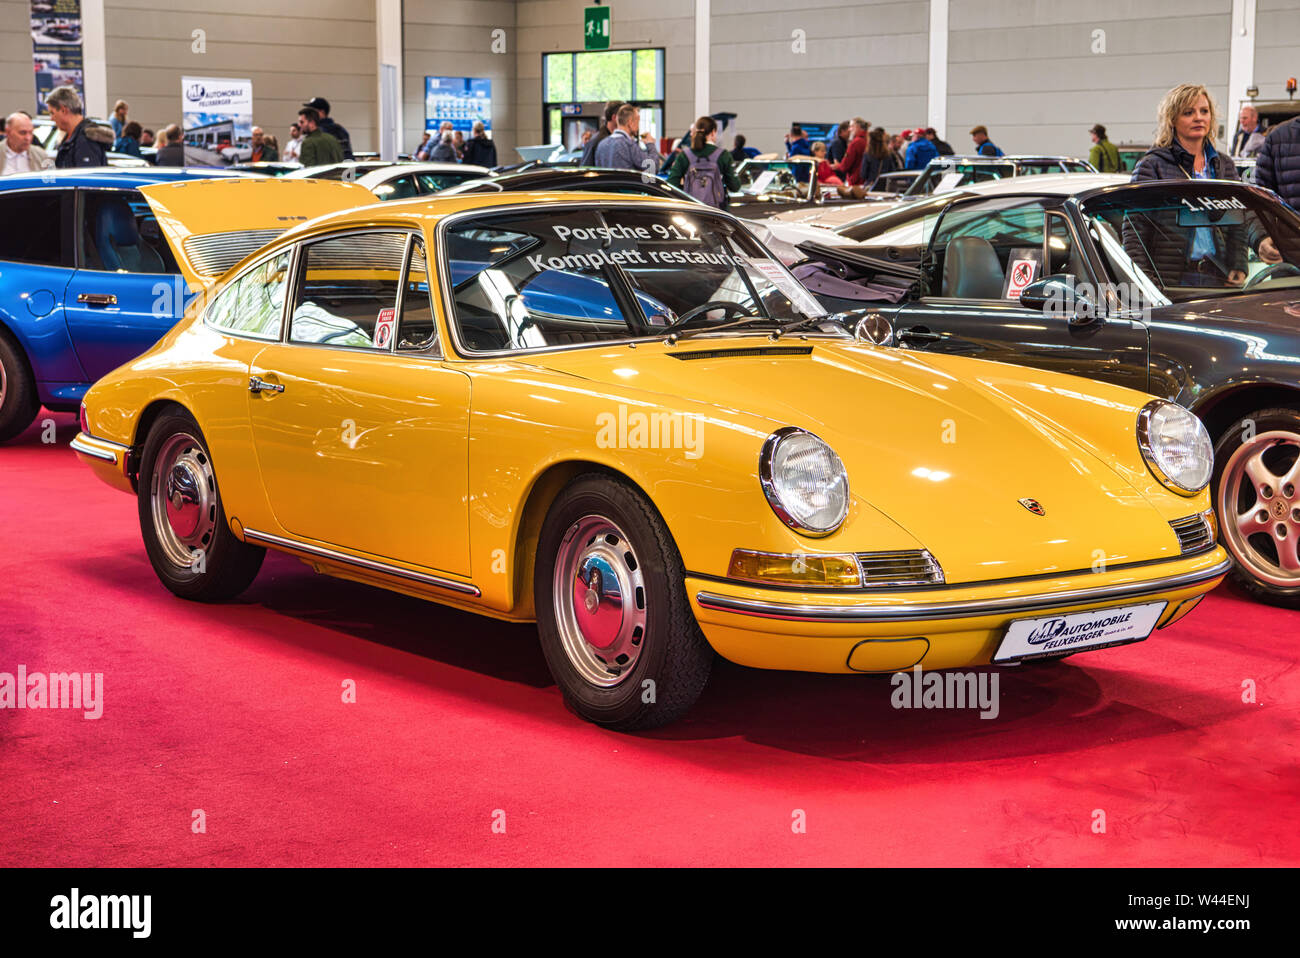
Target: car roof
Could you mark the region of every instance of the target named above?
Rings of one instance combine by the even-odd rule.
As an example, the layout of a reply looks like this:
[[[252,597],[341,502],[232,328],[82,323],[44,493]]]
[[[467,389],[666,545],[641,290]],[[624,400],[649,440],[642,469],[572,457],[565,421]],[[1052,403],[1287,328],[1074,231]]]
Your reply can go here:
[[[475,178],[489,177],[491,172],[488,168],[469,164],[450,162],[403,162],[376,169],[357,177],[355,182],[368,188],[372,188],[399,176],[414,173],[462,173]]]
[[[104,167],[100,168],[78,168],[18,174],[0,178],[0,190],[47,187],[52,185],[64,187],[95,186],[135,187],[159,183],[167,183],[214,178],[248,176],[240,171],[197,167],[131,167],[127,168]]]
[[[1024,193],[1065,197],[1072,196],[1091,190],[1131,183],[1131,174],[1108,174],[1080,172],[1076,173],[1061,173],[1009,178],[963,186],[952,192],[963,192],[978,195],[994,195]],[[944,194],[931,194],[937,196]]]
[[[1063,155],[1029,154],[1006,154],[1002,156],[995,157],[979,154],[957,154],[932,158],[930,165],[942,165],[955,162],[966,163],[1002,164],[1009,162],[1034,163],[1085,163],[1086,161],[1078,157]]]

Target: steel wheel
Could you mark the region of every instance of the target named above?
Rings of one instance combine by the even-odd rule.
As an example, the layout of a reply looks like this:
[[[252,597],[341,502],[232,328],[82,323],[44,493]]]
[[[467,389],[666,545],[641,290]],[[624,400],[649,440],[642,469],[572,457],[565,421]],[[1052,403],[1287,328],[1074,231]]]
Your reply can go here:
[[[217,489],[211,463],[201,444],[194,436],[181,432],[168,437],[155,458],[150,478],[151,514],[158,543],[166,560],[178,568],[187,569],[193,565],[195,554],[208,549],[212,542],[217,520]]]
[[[553,597],[555,618],[564,652],[581,679],[599,688],[614,688],[626,679],[639,659],[647,625],[645,585],[640,563],[624,532],[610,520],[597,515],[586,515],[570,525],[563,537],[555,563]]]
[[[1239,446],[1224,465],[1218,493],[1217,507],[1225,544],[1246,572],[1258,581],[1280,588],[1300,587],[1300,449],[1300,435],[1288,431],[1274,430],[1261,433]]]

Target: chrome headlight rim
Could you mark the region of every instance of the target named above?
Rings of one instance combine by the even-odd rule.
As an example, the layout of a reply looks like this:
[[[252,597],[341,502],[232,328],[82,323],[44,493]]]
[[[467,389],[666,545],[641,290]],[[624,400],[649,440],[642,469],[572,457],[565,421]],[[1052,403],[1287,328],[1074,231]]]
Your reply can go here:
[[[759,455],[759,478],[765,496],[774,513],[788,526],[802,535],[812,538],[823,538],[837,532],[847,518],[851,496],[847,472],[841,459],[831,446],[811,431],[792,426],[786,426],[775,431],[765,441]],[[782,499],[773,476],[773,465],[777,451],[782,442],[795,435],[806,436],[821,444],[834,460],[843,478],[844,494],[842,506],[834,523],[825,529],[806,525],[790,513]]]
[[[1154,399],[1143,406],[1138,415],[1136,433],[1138,444],[1147,467],[1160,482],[1172,491],[1185,497],[1193,497],[1204,491],[1209,485],[1213,476],[1212,442],[1204,425],[1193,413],[1176,403],[1162,399]],[[1207,477],[1204,483],[1195,487],[1187,485],[1167,473],[1161,465],[1152,443],[1151,422],[1156,412],[1165,407],[1169,407],[1191,418],[1205,438],[1207,444],[1211,450],[1211,457],[1208,463]]]

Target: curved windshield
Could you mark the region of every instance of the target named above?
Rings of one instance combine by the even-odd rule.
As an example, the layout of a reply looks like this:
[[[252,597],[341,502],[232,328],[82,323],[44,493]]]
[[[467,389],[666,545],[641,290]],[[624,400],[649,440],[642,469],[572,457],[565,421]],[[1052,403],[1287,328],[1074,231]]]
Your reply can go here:
[[[1082,212],[1099,234],[1099,243],[1114,281],[1120,282],[1135,270],[1173,302],[1246,291],[1300,288],[1300,216],[1270,195],[1229,181],[1165,181],[1105,192],[1082,203]]]
[[[945,192],[975,183],[988,182],[1016,176],[1016,169],[1013,163],[993,163],[947,162],[931,164],[915,179],[903,195],[911,197]]]
[[[769,334],[774,327],[826,315],[815,299],[744,227],[718,216],[669,209],[585,205],[570,208],[547,206],[523,212],[490,212],[458,218],[445,227],[440,241],[444,272],[453,297],[453,323],[459,342],[470,352],[488,352],[616,342],[673,333],[752,328]]]
[[[790,160],[747,160],[737,168],[736,174],[741,186],[740,194],[756,196],[787,196],[791,198],[800,198],[807,192],[812,166],[811,161]]]

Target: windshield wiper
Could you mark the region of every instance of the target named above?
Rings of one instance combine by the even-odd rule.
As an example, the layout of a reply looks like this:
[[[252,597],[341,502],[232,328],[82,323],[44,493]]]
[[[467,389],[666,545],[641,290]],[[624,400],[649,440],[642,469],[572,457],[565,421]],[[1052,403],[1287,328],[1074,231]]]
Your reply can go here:
[[[773,318],[754,314],[737,320],[716,325],[685,328],[672,331],[667,337],[669,342],[677,342],[700,334],[740,328],[758,323],[779,325],[779,321]]]

